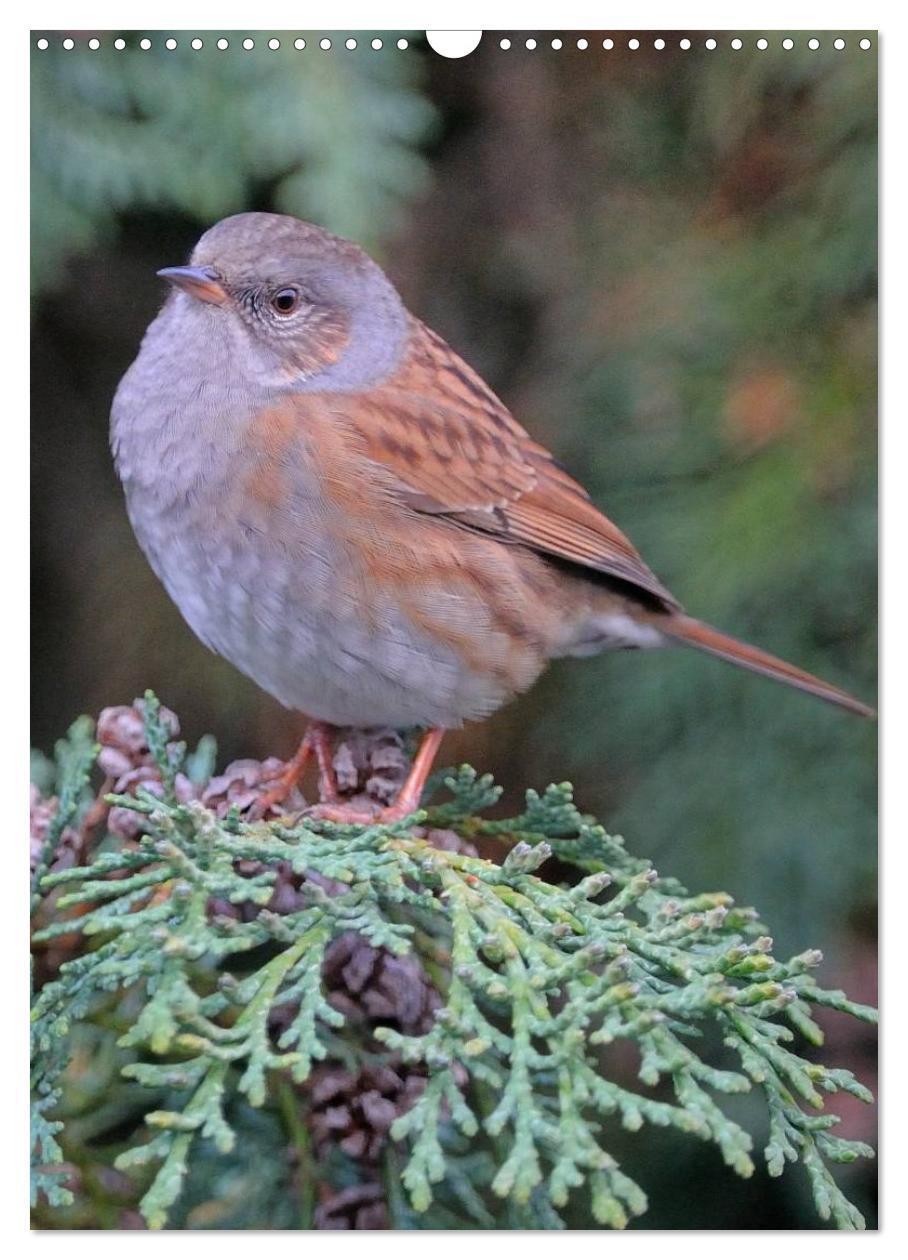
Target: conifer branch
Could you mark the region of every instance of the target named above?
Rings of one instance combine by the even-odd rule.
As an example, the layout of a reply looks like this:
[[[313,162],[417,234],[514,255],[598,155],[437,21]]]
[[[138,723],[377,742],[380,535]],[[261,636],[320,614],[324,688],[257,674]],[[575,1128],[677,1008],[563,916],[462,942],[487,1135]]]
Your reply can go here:
[[[869,1103],[871,1095],[850,1073],[806,1059],[796,1047],[823,1040],[811,1012],[824,1006],[872,1022],[875,1012],[817,984],[815,949],[781,961],[755,915],[723,893],[690,894],[626,852],[624,844],[578,811],[567,783],[527,795],[524,813],[505,821],[482,818],[500,791],[466,766],[444,778],[447,800],[396,826],[342,827],[308,819],[249,822],[235,806],[219,812],[185,787],[187,753],[151,694],[143,705],[146,753],[158,771],[158,788],[109,798],[140,824],[133,838],[103,845],[84,866],[54,868],[55,845],[77,818],[94,751],[90,726],[79,722],[59,752],[59,801],[38,860],[37,896],[53,895],[53,910],[34,935],[39,947],[76,938],[80,943],[34,1000],[36,1186],[53,1206],[65,1205],[61,1122],[47,1117],[60,1103],[72,1035],[118,1004],[129,1013],[117,1036],[121,1078],[149,1096],[144,1135],[119,1154],[117,1169],[146,1180],[140,1208],[150,1227],[166,1225],[194,1164],[207,1147],[240,1160],[233,1115],[240,1102],[286,1114],[289,1096],[301,1102],[291,1137],[298,1147],[305,1090],[318,1064],[345,1064],[347,1071],[396,1063],[419,1074],[419,1089],[397,1114],[374,1089],[362,1103],[396,1164],[409,1201],[400,1213],[450,1212],[452,1201],[475,1224],[488,1225],[495,1198],[509,1202],[524,1224],[556,1228],[568,1203],[583,1199],[598,1224],[620,1228],[647,1209],[645,1190],[621,1170],[609,1147],[617,1125],[644,1138],[648,1125],[675,1129],[680,1142],[712,1142],[735,1173],[748,1178],[755,1168],[751,1136],[725,1111],[724,1099],[757,1088],[766,1100],[770,1137],[762,1156],[774,1177],[790,1162],[804,1164],[819,1216],[849,1230],[864,1224],[829,1172],[829,1165],[871,1156],[870,1147],[834,1136],[835,1116],[821,1112],[827,1095],[842,1091]],[[336,943],[357,940],[377,959],[416,959],[437,990],[434,1015],[404,1027],[378,1023],[365,1049],[324,981]],[[492,837],[511,846],[500,864],[463,845],[437,847],[441,826],[472,840]],[[640,1052],[637,1080],[610,1079],[610,1046],[632,1041]],[[730,1057],[727,1063],[701,1057],[702,1033],[716,1029]],[[579,870],[576,881],[549,882],[543,872],[553,856]],[[492,1199],[463,1170],[476,1158],[486,1161]],[[281,908],[280,890],[289,878],[297,894],[291,909]]]

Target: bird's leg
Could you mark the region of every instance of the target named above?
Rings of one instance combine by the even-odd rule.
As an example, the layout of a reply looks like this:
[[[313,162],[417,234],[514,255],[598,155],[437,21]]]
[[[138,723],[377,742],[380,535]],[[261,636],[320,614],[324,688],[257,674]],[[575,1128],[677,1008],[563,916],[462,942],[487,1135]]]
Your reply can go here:
[[[392,805],[372,811],[368,811],[338,803],[331,803],[315,806],[306,812],[311,816],[334,822],[365,825],[397,822],[417,811],[425,785],[445,733],[443,728],[433,728],[426,733],[414,758],[407,777]]]
[[[338,798],[337,786],[333,767],[332,736],[334,729],[327,723],[312,721],[308,727],[296,753],[285,765],[283,771],[272,787],[261,795],[255,805],[255,811],[258,817],[264,816],[270,808],[282,802],[298,784],[306,765],[313,755],[316,759],[319,775],[319,797],[321,802],[334,803]]]
[[[415,756],[407,777],[393,805],[382,811],[382,821],[390,822],[399,820],[416,811],[419,807],[425,785],[439,750],[445,731],[441,728],[433,728],[426,733]]]
[[[333,762],[333,750],[332,737],[336,729],[325,722],[311,722],[306,734],[310,737],[318,768],[318,788],[320,802],[333,803],[338,800],[338,791]]]

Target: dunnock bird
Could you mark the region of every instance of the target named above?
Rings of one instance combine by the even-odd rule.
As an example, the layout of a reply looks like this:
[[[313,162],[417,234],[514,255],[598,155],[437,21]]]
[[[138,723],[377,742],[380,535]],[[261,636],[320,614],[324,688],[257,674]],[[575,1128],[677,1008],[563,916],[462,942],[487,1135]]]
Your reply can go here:
[[[287,787],[311,754],[320,761],[323,816],[360,822],[360,815],[331,797],[330,730],[332,726],[428,727],[407,782],[384,819],[401,818],[415,809],[444,730],[487,715],[532,684],[551,658],[684,643],[864,715],[873,711],[838,688],[688,616],[625,537],[543,447],[531,439],[489,387],[442,339],[410,314],[382,270],[358,246],[290,216],[248,212],[225,219],[203,234],[188,264],[160,271],[173,288],[118,389],[112,410],[112,445],[132,524],[151,565],[197,635],[284,704],[315,719],[282,785]]]

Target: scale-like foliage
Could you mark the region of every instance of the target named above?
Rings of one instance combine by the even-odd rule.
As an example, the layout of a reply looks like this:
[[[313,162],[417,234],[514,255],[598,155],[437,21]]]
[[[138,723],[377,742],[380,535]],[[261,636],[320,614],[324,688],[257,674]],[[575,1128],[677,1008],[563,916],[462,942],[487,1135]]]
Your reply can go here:
[[[624,844],[576,810],[568,784],[529,794],[522,816],[493,822],[476,815],[498,796],[493,784],[465,767],[445,780],[451,800],[395,826],[349,827],[311,821],[247,823],[234,810],[222,820],[196,800],[181,804],[173,791],[178,765],[155,699],[145,703],[146,741],[160,768],[163,797],[143,791],[114,803],[143,815],[144,830],[135,841],[101,848],[89,865],[44,874],[41,887],[59,892],[54,918],[36,934],[41,943],[81,934],[85,944],[38,993],[34,1007],[38,1189],[62,1204],[55,1125],[45,1114],[55,1101],[72,1033],[109,1007],[111,995],[127,995],[128,1020],[119,1032],[123,1076],[148,1092],[147,1141],[126,1148],[115,1162],[122,1171],[155,1169],[140,1206],[151,1227],[165,1226],[202,1149],[243,1161],[232,1119],[240,1103],[284,1109],[319,1060],[339,1054],[345,1016],[328,1001],[323,982],[324,952],[335,938],[352,932],[395,956],[417,951],[439,985],[443,1002],[422,1036],[379,1027],[378,1042],[426,1073],[425,1090],[391,1128],[392,1148],[409,1201],[397,1205],[395,1222],[409,1228],[454,1197],[473,1224],[490,1224],[494,1195],[512,1205],[516,1223],[558,1228],[562,1208],[583,1199],[600,1225],[622,1227],[647,1209],[645,1191],[619,1167],[608,1147],[616,1125],[633,1132],[652,1125],[677,1129],[679,1142],[710,1141],[741,1177],[753,1172],[752,1140],[722,1103],[756,1086],[765,1096],[771,1133],[764,1154],[771,1175],[800,1160],[808,1172],[818,1213],[844,1229],[864,1225],[827,1167],[873,1154],[866,1145],[832,1136],[836,1118],[822,1111],[824,1096],[841,1090],[869,1102],[870,1094],[849,1072],[817,1064],[796,1051],[795,1037],[821,1042],[810,1008],[829,1007],[872,1021],[873,1012],[817,985],[812,973],[821,956],[812,950],[781,962],[754,916],[723,893],[692,895],[625,852]],[[511,844],[503,862],[431,846],[423,821]],[[85,779],[86,727],[80,726],[62,764],[61,811]],[[268,908],[280,869],[304,877],[305,906],[284,915]],[[640,1057],[636,1083],[610,1075],[609,1046],[633,1042]],[[539,872],[550,860],[582,870],[580,879],[545,880]],[[710,1029],[720,1032],[728,1062],[697,1052]],[[216,910],[226,903],[247,910],[239,920]]]

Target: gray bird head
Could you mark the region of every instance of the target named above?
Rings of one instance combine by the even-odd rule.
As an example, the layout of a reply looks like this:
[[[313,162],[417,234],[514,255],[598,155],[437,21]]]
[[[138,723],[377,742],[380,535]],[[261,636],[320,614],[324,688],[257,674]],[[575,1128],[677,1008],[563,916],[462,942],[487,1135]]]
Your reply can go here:
[[[277,387],[308,388],[317,380],[319,389],[359,388],[388,374],[398,362],[407,316],[399,297],[379,266],[359,246],[290,216],[247,212],[220,221],[201,237],[187,266],[165,267],[157,273],[177,290],[172,300],[186,336],[209,335],[221,343],[226,337],[250,381]]]

